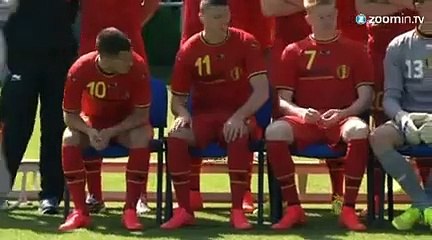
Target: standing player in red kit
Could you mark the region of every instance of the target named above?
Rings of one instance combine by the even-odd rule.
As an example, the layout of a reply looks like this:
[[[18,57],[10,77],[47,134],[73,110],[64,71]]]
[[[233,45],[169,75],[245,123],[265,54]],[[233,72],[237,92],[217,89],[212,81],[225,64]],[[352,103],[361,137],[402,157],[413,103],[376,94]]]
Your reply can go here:
[[[130,0],[126,1],[118,0],[80,0],[81,16],[81,21],[80,48],[79,50],[80,56],[95,50],[95,40],[98,33],[103,29],[107,27],[116,27],[127,35],[131,40],[132,47],[144,60],[147,65],[147,58],[145,50],[144,43],[142,36],[142,28],[152,17],[159,6],[159,0]],[[85,159],[86,175],[89,195],[86,200],[90,212],[97,213],[104,209],[105,205],[103,201],[101,179],[101,172],[102,158],[98,157],[93,159]],[[142,191],[142,195],[137,205],[137,212],[141,214],[150,211],[150,209],[147,204],[147,186],[145,185]]]
[[[259,42],[264,52],[271,47],[273,43],[273,37],[274,19],[263,16],[259,0],[228,0],[231,13],[231,19],[230,26],[237,28],[252,34]],[[203,30],[203,25],[199,17],[200,7],[201,0],[184,0],[184,6],[183,29],[182,34],[181,45],[192,36]],[[191,187],[191,202],[193,210],[198,210],[203,207],[203,203],[200,191],[200,173],[202,161],[202,158],[192,157]],[[253,212],[255,209],[251,192],[250,186],[244,197],[243,207],[246,212]],[[253,153],[250,156],[251,168],[252,170]]]
[[[176,58],[171,88],[173,94],[171,106],[176,119],[168,139],[168,165],[173,181],[179,207],[169,221],[160,227],[167,229],[174,229],[193,224],[195,220],[189,193],[191,188],[190,177],[192,163],[188,151],[189,146],[204,148],[211,142],[216,141],[227,148],[228,156],[228,164],[232,197],[231,223],[235,229],[248,229],[252,227],[248,221],[242,209],[242,202],[249,183],[250,159],[251,152],[248,146],[250,137],[254,137],[257,128],[253,116],[256,112],[268,98],[268,84],[263,53],[258,43],[252,35],[238,29],[228,27],[230,20],[230,11],[226,0],[202,0],[199,15],[205,29],[191,37],[181,47]],[[186,101],[190,92],[192,93],[192,113],[187,110]]]
[[[345,187],[344,201],[339,220],[341,225],[351,230],[366,230],[365,226],[359,222],[355,209],[355,205],[360,185],[365,171],[368,155],[368,125],[357,117],[369,109],[372,99],[372,91],[373,79],[372,66],[362,44],[344,37],[336,30],[337,14],[334,0],[303,0],[307,13],[306,19],[312,28],[312,34],[304,40],[288,45],[285,49],[276,69],[276,78],[271,80],[278,90],[281,100],[281,105],[285,116],[275,121],[267,128],[266,133],[268,159],[281,186],[283,197],[288,206],[284,216],[278,223],[272,226],[273,229],[289,229],[296,225],[305,223],[306,219],[304,211],[300,205],[295,183],[295,168],[288,145],[294,145],[300,149],[314,143],[327,143],[333,147],[339,147],[341,142],[346,144],[347,150],[344,160],[344,169],[346,182]]]
[[[125,34],[114,28],[108,28],[101,31],[97,37],[96,46],[97,50],[82,56],[70,68],[65,88],[63,106],[67,128],[64,133],[63,142],[63,170],[74,204],[75,208],[64,223],[59,227],[60,231],[65,231],[88,227],[91,222],[85,200],[85,168],[81,153],[83,148],[90,146],[98,150],[105,149],[112,140],[128,148],[129,148],[129,158],[126,169],[126,202],[122,218],[122,222],[127,230],[139,230],[143,228],[136,214],[135,207],[139,199],[142,188],[146,184],[150,154],[148,147],[148,143],[152,136],[151,127],[149,123],[150,89],[146,62],[136,53],[132,51],[130,41]]]
[[[375,90],[375,95],[372,108],[373,112],[374,125],[379,126],[388,120],[383,110],[382,102],[383,98],[384,78],[384,60],[387,47],[391,40],[397,36],[414,28],[416,23],[408,21],[405,23],[387,23],[375,24],[367,23],[368,37],[367,48],[368,46],[368,53],[373,63],[374,68]],[[415,6],[414,8],[413,0],[392,0],[381,2],[373,2],[369,0],[356,0],[358,11],[367,16],[403,16],[408,17],[416,15]],[[425,184],[429,175],[430,169],[426,162],[431,159],[424,159],[427,161],[422,161],[418,159],[417,163],[423,183]],[[379,181],[381,178],[382,173],[380,169],[375,169],[375,202],[378,203],[379,199],[379,189],[381,185]]]

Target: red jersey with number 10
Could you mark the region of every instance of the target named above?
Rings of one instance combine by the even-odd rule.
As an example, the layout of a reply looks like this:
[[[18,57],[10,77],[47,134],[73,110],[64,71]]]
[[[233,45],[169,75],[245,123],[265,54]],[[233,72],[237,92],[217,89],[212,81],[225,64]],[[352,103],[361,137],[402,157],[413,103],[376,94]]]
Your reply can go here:
[[[335,108],[340,109],[348,107],[357,99],[357,87],[364,85],[373,85],[373,77],[372,66],[365,49],[362,44],[347,38],[337,36],[333,40],[325,42],[315,40],[310,36],[304,40],[288,45],[284,51],[281,58],[276,67],[277,74],[273,80],[276,88],[290,90],[294,92],[293,99],[297,105],[306,108],[313,108],[320,111],[324,111]]]
[[[215,45],[207,43],[203,37],[201,32],[193,36],[183,44],[177,55],[171,86],[172,94],[184,95],[192,94],[192,114],[195,115],[203,113],[214,113],[216,112],[233,113],[246,102],[252,91],[249,80],[252,76],[266,72],[263,55],[259,44],[252,35],[241,30],[230,27],[226,40],[222,43]]]
[[[92,119],[100,120],[110,123],[117,123],[132,113],[134,107],[149,107],[151,98],[149,78],[146,74],[146,66],[143,59],[136,53],[133,54],[134,60],[133,65],[127,74],[107,75],[102,72],[97,64],[99,54],[95,51],[79,58],[70,68],[65,86],[63,108],[67,112],[80,112]]]

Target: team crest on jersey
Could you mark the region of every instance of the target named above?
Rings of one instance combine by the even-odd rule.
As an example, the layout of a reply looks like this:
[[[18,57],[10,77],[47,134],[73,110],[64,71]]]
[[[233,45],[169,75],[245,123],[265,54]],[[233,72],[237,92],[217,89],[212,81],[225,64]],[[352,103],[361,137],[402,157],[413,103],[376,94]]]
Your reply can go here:
[[[347,79],[349,77],[350,73],[350,68],[346,65],[340,65],[337,69],[337,75],[339,79]]]

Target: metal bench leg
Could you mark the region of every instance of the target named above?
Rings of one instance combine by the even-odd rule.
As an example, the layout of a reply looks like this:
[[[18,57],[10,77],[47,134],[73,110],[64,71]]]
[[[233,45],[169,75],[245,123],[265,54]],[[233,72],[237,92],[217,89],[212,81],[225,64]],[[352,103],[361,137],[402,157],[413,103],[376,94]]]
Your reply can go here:
[[[264,157],[264,153],[261,148],[258,154],[258,224],[259,226],[263,225],[264,219],[263,214],[264,214],[263,210],[264,194],[264,161],[265,155]]]
[[[163,191],[162,187],[163,181],[163,160],[164,154],[162,151],[158,151],[157,156],[157,183],[156,189],[157,187],[156,206],[156,221],[158,225],[162,224],[162,211]]]
[[[298,183],[299,193],[301,194],[305,194],[307,189],[308,175],[309,174],[298,174]]]
[[[387,177],[387,193],[388,211],[388,220],[391,221],[393,220],[394,216],[394,204],[393,187],[393,179],[389,174]]]
[[[165,195],[165,205],[164,220],[165,222],[169,220],[172,217],[173,213],[173,209],[172,184],[171,177],[168,170],[167,151],[167,149],[166,148],[165,155],[165,174],[166,178]]]
[[[375,219],[375,202],[374,198],[375,192],[374,180],[375,170],[374,162],[375,160],[373,156],[369,156],[367,167],[367,207],[368,211],[367,220],[368,224],[372,224],[372,223]]]

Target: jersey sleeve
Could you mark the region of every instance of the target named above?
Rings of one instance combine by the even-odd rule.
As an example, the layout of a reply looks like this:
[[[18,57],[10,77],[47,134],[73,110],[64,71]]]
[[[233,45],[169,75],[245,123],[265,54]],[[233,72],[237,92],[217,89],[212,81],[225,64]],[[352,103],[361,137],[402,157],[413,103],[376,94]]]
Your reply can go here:
[[[263,52],[259,43],[252,35],[248,34],[245,38],[244,43],[246,46],[246,69],[248,73],[248,77],[249,79],[257,75],[262,74],[267,72],[266,66],[265,64]]]
[[[151,100],[151,86],[149,76],[147,72],[147,68],[144,62],[139,62],[138,70],[133,78],[132,93],[131,100],[132,98],[132,104],[134,104],[134,107],[139,108],[146,108],[150,106]]]
[[[171,90],[173,94],[178,95],[189,95],[189,94],[191,87],[192,70],[189,65],[187,61],[187,52],[190,51],[188,47],[184,46],[182,46],[178,52],[176,57],[171,83]]]
[[[353,46],[357,49],[357,53],[354,59],[355,59],[355,64],[354,62],[355,69],[353,69],[353,75],[355,83],[356,88],[365,85],[374,85],[374,76],[372,60],[367,53],[367,51],[365,47],[359,45],[358,45]]]
[[[84,78],[78,76],[78,75],[75,69],[75,64],[69,71],[67,77],[66,83],[65,83],[63,103],[63,111],[70,113],[80,113],[81,109],[81,102],[83,91],[84,91],[86,86]]]
[[[286,47],[282,52],[280,57],[275,58],[274,68],[274,72],[271,80],[273,85],[277,89],[284,89],[294,91],[298,80],[298,63],[297,65],[299,55],[298,50],[295,44],[291,44]]]

